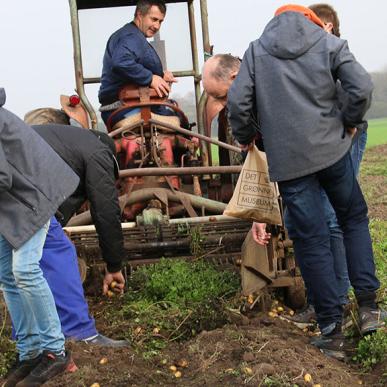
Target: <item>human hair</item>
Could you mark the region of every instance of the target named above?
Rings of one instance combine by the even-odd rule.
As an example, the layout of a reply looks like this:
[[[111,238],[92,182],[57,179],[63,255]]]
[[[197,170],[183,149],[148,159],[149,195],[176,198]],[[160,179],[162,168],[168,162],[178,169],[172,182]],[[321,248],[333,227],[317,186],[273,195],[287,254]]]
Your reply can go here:
[[[164,0],[139,0],[136,5],[135,13],[135,17],[139,14],[143,15],[143,16],[147,14],[152,6],[157,6],[160,12],[165,16],[167,8]]]
[[[227,81],[231,72],[234,71],[239,72],[241,60],[237,57],[230,54],[217,54],[212,57],[216,60],[216,66],[211,73],[211,76],[216,80],[223,81]]]
[[[340,22],[337,13],[334,8],[330,5],[325,3],[316,3],[318,4],[313,4],[309,6],[309,10],[310,8],[323,22],[328,23],[328,22],[332,23],[333,27],[332,32],[334,36],[340,37]]]
[[[24,119],[25,122],[30,125],[39,125],[52,124],[52,123],[56,124],[60,124],[69,125],[70,121],[66,113],[61,110],[52,108],[39,108],[31,111],[25,114]]]

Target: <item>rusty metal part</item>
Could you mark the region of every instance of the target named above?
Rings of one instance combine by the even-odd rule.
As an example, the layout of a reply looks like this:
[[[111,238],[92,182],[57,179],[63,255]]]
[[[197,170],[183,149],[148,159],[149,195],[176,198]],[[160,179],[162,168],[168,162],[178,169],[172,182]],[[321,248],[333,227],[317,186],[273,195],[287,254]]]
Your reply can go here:
[[[232,219],[220,222],[201,222],[193,224],[185,223],[174,224],[168,223],[156,225],[140,226],[132,228],[123,228],[125,250],[127,254],[126,258],[130,264],[133,259],[142,260],[144,264],[149,262],[149,260],[158,259],[162,257],[185,257],[192,256],[199,237],[200,249],[195,251],[203,258],[212,257],[220,255],[230,254],[240,258],[240,248],[247,233],[251,226],[250,222]],[[91,257],[101,260],[97,233],[94,231],[69,232],[71,239],[77,248],[78,253],[82,257]]]
[[[186,175],[194,175],[215,174],[238,173],[242,170],[242,166],[214,166],[210,167],[176,167],[146,168],[140,168],[121,170],[119,174],[121,178],[131,177],[154,176],[163,176]]]
[[[139,121],[131,125],[128,125],[120,127],[114,130],[107,134],[111,137],[113,137],[127,131],[130,131],[143,125],[144,124],[144,120],[139,120]]]
[[[189,224],[206,223],[215,223],[232,222],[239,221],[239,219],[232,217],[224,215],[212,215],[210,216],[205,216],[193,218],[185,218],[169,219],[168,222],[170,224],[181,224],[185,225]],[[94,225],[84,225],[82,226],[66,226],[63,228],[67,236],[69,236],[74,233],[93,233],[96,231]],[[136,227],[136,222],[126,222],[121,224],[121,228],[124,230],[134,228]]]
[[[162,188],[147,188],[141,190],[132,192],[129,196],[124,195],[119,198],[120,204],[128,205],[149,200],[155,198],[155,192],[159,191],[159,192],[163,191],[167,193],[168,200],[176,202],[181,202],[179,197],[174,193],[168,189]],[[203,207],[213,213],[220,214],[224,211],[226,204],[205,198],[181,192],[180,194],[187,197],[190,201],[193,207],[199,208]],[[82,213],[71,218],[67,225],[70,226],[75,226],[86,225],[92,223],[92,219],[89,210]]]
[[[195,137],[201,139],[205,141],[236,152],[241,154],[241,149],[237,147],[206,136],[201,134],[192,132],[186,129],[179,127],[153,119],[152,118],[149,122],[160,127],[179,132],[188,136]]]
[[[81,47],[81,43],[79,23],[78,15],[77,2],[76,0],[69,0],[70,8],[71,21],[73,37],[74,62],[76,85],[76,91],[80,98],[88,113],[91,120],[91,127],[96,130],[97,126],[97,119],[96,114],[92,106],[85,93],[84,84],[83,68],[82,64]]]

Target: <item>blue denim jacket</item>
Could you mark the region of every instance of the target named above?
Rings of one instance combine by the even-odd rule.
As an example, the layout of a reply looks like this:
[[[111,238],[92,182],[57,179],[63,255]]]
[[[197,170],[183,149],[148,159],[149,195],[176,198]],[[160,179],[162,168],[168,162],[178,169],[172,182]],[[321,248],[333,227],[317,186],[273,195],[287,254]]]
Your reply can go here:
[[[162,64],[158,55],[142,33],[133,22],[127,24],[112,34],[107,43],[103,61],[103,69],[101,79],[101,85],[99,91],[99,100],[102,105],[109,104],[118,100],[118,90],[126,84],[133,83],[142,86],[150,85],[153,75],[163,76],[163,71]]]

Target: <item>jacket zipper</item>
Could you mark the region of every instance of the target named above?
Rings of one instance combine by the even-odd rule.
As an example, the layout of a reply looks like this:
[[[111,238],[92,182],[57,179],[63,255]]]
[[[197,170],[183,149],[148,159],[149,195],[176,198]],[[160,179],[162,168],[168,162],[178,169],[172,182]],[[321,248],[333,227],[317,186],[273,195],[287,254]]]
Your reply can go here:
[[[36,214],[37,214],[37,209],[31,204],[21,196],[15,193],[16,192],[11,192],[12,197],[13,196],[19,201],[31,210]]]

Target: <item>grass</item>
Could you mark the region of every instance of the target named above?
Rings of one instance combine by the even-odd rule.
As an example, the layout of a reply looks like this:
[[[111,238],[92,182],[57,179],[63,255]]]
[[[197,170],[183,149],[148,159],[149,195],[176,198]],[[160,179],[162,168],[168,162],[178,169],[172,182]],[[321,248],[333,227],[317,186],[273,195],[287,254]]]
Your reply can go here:
[[[383,190],[378,189],[377,184],[371,182],[380,181],[380,184],[386,184],[387,176],[387,164],[383,156],[383,152],[371,151],[369,142],[368,147],[365,156],[366,156],[361,165],[362,189],[369,203],[379,204],[385,195]],[[373,248],[377,273],[380,283],[380,289],[378,295],[379,306],[387,309],[387,262],[385,258],[387,255],[387,220],[383,211],[381,218],[370,219],[370,230],[373,243]],[[376,364],[386,364],[387,358],[387,327],[372,335],[364,337],[360,340],[354,360],[359,363],[363,371],[370,371]],[[382,142],[375,144],[376,140],[381,142],[383,138],[380,131],[375,137],[373,132],[381,129],[387,135],[387,119],[383,120],[374,120],[371,123],[369,138],[374,145],[380,145]],[[381,125],[373,125],[376,122]],[[387,143],[387,137],[385,137],[385,143]]]
[[[382,118],[380,119],[375,119],[369,120],[368,136],[367,141],[367,148],[370,148],[377,145],[386,144],[387,142],[387,118]]]

